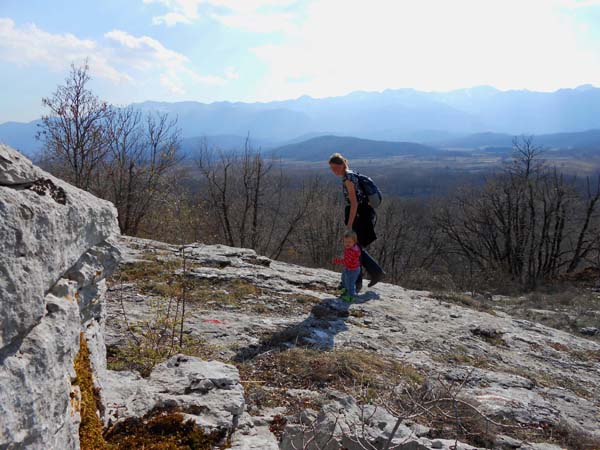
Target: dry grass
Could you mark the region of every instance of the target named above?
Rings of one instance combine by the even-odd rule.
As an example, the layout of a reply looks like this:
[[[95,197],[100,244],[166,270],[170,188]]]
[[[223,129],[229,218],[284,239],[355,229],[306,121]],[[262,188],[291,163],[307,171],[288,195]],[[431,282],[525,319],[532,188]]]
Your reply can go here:
[[[478,300],[468,295],[462,293],[454,292],[449,292],[437,291],[431,293],[431,298],[450,303],[458,304],[458,305],[470,308],[475,310],[489,313],[493,315],[495,314],[493,308],[488,304],[484,301]]]
[[[496,304],[514,317],[525,319],[581,336],[580,329],[586,327],[597,327],[600,319],[600,294],[584,289],[568,286],[560,289],[548,287],[545,291],[532,292],[527,295],[516,298],[508,298]],[[600,340],[600,335],[593,337],[585,336],[590,339]]]
[[[474,355],[470,353],[466,347],[459,345],[454,348],[453,352],[447,353],[437,353],[432,355],[433,360],[447,364],[456,364],[464,366],[468,366],[485,369],[491,369],[497,366],[485,356]]]
[[[205,359],[212,359],[216,360],[220,359],[218,351],[199,338],[184,335],[183,345],[179,346],[178,341],[173,345],[168,337],[159,341],[159,337],[139,334],[139,344],[132,340],[129,340],[127,345],[120,347],[107,347],[107,364],[109,369],[118,371],[123,370],[137,371],[142,377],[148,377],[156,365],[165,361],[175,354],[180,353]]]
[[[265,353],[247,362],[238,365],[242,379],[245,384],[249,404],[259,406],[289,406],[295,401],[284,394],[287,389],[306,389],[316,391],[329,388],[347,392],[362,401],[371,401],[380,395],[387,394],[391,385],[406,384],[416,386],[421,384],[424,379],[423,375],[412,367],[370,352],[355,349],[322,351],[308,348],[294,348],[289,350]]]
[[[531,370],[527,368],[514,366],[504,366],[498,370],[506,373],[523,377],[532,381],[535,385],[550,388],[555,388],[557,387],[567,389],[580,397],[588,399],[592,399],[593,396],[590,390],[578,383],[576,379],[572,377],[561,376],[561,374],[536,371]]]

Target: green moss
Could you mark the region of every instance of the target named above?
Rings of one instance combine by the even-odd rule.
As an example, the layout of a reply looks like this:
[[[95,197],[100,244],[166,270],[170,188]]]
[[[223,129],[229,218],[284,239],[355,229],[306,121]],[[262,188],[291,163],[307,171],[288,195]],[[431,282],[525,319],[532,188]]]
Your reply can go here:
[[[83,332],[80,335],[80,349],[74,361],[74,366],[76,374],[76,378],[72,384],[78,385],[81,392],[81,399],[80,408],[81,422],[79,432],[81,450],[101,450],[106,449],[106,445],[102,435],[102,424],[97,414],[98,408],[98,393],[94,387],[90,362],[90,354]]]
[[[156,450],[211,450],[221,441],[221,436],[205,434],[192,419],[185,421],[182,414],[175,412],[166,412],[139,418],[129,418],[116,424],[112,429],[107,432],[105,437],[110,450],[126,450],[133,449]]]

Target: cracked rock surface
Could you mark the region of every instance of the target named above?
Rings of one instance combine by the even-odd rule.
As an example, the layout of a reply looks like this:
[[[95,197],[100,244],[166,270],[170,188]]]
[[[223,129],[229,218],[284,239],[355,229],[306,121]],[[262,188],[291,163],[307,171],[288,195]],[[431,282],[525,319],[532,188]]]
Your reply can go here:
[[[189,304],[185,325],[188,335],[200,338],[213,349],[213,357],[226,362],[250,361],[258,355],[276,351],[261,337],[274,335],[279,347],[307,346],[324,350],[355,349],[370,352],[410,365],[433,379],[440,377],[447,383],[464,383],[463,393],[477,403],[483,412],[498,420],[507,420],[527,426],[567,426],[588,436],[600,438],[600,360],[600,346],[597,342],[528,321],[514,318],[501,311],[483,312],[452,303],[431,298],[430,292],[406,290],[398,286],[382,283],[360,295],[355,303],[347,304],[336,297],[335,288],[339,281],[339,274],[325,270],[308,268],[260,258],[253,251],[218,245],[191,244],[184,247],[190,264],[189,277],[217,286],[226,286],[229,281],[241,280],[259,289],[232,302],[223,302],[209,296],[202,301]],[[108,313],[111,325],[107,331],[107,344],[117,347],[122,344],[125,335],[122,302],[132,323],[151,319],[152,292],[140,292],[135,283],[125,283],[120,286],[112,285],[108,297]],[[143,260],[150,255],[167,260],[180,253],[178,247],[154,241],[123,237],[119,245],[127,265]],[[422,445],[433,445],[425,448],[447,448],[452,441],[436,443],[423,437]],[[298,431],[291,424],[284,439],[293,440]],[[265,411],[251,410],[251,417],[263,417]],[[520,442],[522,448],[532,448],[533,443]],[[256,430],[263,423],[257,418]],[[323,393],[313,392],[323,400]]]
[[[0,449],[79,449],[79,389],[76,383],[73,362],[79,348],[80,332],[85,334],[95,356],[92,364],[99,368],[106,364],[102,331],[104,324],[103,296],[106,290],[105,278],[116,267],[119,254],[110,240],[119,233],[114,206],[70,185],[33,166],[28,159],[9,147],[0,144],[0,281]]]

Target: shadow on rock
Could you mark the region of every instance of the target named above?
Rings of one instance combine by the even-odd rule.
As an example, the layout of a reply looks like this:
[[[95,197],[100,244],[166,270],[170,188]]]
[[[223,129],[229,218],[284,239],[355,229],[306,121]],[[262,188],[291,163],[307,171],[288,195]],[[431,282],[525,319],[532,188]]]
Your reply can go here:
[[[327,298],[312,307],[309,316],[302,321],[266,336],[258,344],[254,344],[238,349],[233,359],[237,362],[243,362],[270,351],[288,349],[294,347],[307,347],[328,350],[333,349],[336,334],[348,330],[346,322],[351,315],[351,306],[358,305],[380,298],[379,294],[370,291],[356,297],[355,301],[351,303],[346,302],[336,297]]]

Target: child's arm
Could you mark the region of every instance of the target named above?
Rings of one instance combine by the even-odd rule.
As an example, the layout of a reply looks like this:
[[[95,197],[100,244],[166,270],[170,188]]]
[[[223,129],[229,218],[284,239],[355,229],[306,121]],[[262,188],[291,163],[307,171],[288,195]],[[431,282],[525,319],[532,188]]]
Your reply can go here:
[[[342,258],[336,257],[338,258],[333,258],[332,263],[338,265],[343,265],[344,263],[344,259]]]

